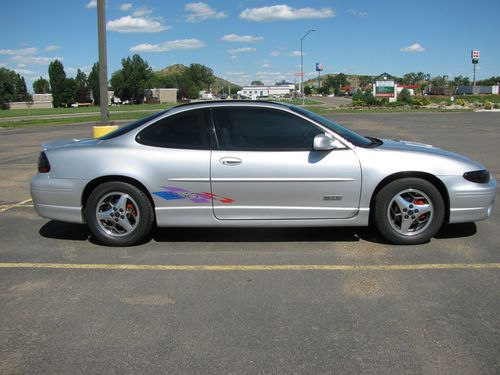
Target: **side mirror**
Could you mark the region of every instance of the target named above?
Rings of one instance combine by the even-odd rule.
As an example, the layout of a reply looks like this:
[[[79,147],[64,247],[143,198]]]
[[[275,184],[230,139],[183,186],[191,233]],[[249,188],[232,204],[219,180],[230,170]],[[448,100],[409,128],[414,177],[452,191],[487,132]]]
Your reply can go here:
[[[319,151],[327,151],[337,149],[341,149],[346,148],[337,140],[333,139],[325,134],[319,134],[315,136],[313,146],[314,150]]]

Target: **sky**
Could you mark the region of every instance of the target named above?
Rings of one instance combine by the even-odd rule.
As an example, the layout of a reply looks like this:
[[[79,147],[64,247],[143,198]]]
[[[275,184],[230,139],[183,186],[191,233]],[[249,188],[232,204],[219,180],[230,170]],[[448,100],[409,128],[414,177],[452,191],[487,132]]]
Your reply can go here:
[[[477,79],[500,75],[500,0],[377,0],[205,0],[201,1],[169,0],[106,0],[108,61],[109,76],[121,67],[121,59],[136,53],[146,60],[155,71],[179,62],[183,64],[200,63],[213,69],[216,75],[244,86],[256,79],[269,84],[283,80],[298,83],[300,68],[300,39],[311,29],[315,29],[303,39],[305,79],[316,76],[315,62],[324,64],[324,73],[366,74],[377,75],[385,72],[398,76],[414,71],[453,77],[460,75],[472,77],[471,50],[479,50],[481,55],[477,70]],[[26,78],[30,87],[33,80],[40,76],[47,77],[48,63],[56,58],[63,62],[67,76],[74,76],[78,67],[88,73],[98,58],[96,0],[23,0],[18,2],[7,0],[2,2],[0,29],[0,66],[17,71]]]

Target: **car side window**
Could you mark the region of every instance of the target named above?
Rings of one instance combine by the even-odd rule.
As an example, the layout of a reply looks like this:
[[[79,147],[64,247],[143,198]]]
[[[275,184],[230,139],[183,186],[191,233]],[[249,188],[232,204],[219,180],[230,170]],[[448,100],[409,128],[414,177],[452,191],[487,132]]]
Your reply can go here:
[[[283,111],[265,108],[244,108],[232,107],[228,108],[216,108],[212,110],[215,128],[220,150],[250,150],[281,151],[312,150],[314,137],[324,132],[304,119]]]
[[[159,120],[142,130],[136,137],[137,142],[145,145],[157,147],[185,149],[209,149],[209,144],[206,125],[207,121],[208,111],[203,110],[192,110],[169,116]]]

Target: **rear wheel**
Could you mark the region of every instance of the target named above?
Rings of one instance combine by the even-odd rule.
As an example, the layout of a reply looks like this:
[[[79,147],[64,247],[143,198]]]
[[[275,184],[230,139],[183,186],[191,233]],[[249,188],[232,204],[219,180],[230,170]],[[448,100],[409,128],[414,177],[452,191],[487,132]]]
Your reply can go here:
[[[123,182],[106,182],[96,187],[90,195],[86,205],[86,216],[89,228],[92,234],[100,241],[109,246],[128,246],[136,244],[144,240],[151,230],[154,222],[154,214],[152,206],[149,200],[141,190],[130,184]]]
[[[433,184],[425,180],[417,178],[406,178],[394,181],[382,188],[375,198],[375,225],[384,237],[396,244],[418,244],[426,242],[441,228],[445,215],[445,206],[441,194]]]

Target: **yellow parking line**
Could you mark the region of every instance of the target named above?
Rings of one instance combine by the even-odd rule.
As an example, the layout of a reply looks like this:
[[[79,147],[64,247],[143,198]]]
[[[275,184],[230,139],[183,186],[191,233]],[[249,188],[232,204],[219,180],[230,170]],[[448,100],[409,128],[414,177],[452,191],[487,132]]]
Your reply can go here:
[[[17,203],[8,205],[0,206],[0,213],[1,213],[16,207],[21,207],[29,202],[33,201],[30,199],[28,199]]]
[[[136,264],[99,264],[57,263],[25,263],[1,262],[0,268],[56,269],[110,270],[145,270],[168,271],[374,271],[423,270],[466,270],[489,269],[500,269],[500,263],[461,263],[439,264],[416,264],[382,265],[158,265]]]

